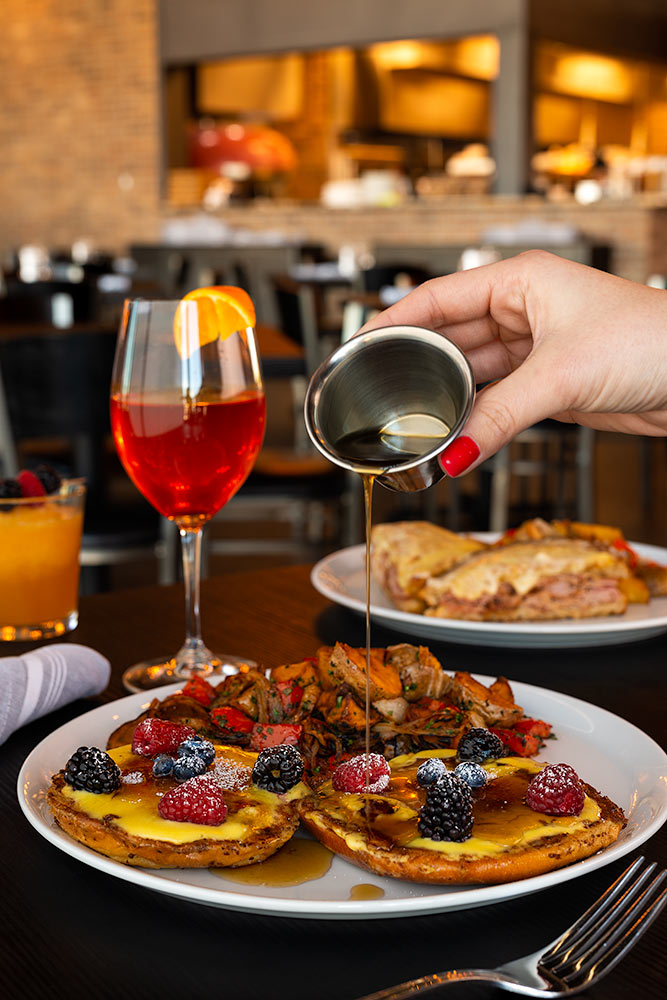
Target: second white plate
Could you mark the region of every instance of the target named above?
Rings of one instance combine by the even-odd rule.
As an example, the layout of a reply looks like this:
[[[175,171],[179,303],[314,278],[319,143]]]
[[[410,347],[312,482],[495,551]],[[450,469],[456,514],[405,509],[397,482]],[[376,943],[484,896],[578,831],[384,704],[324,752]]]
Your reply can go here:
[[[500,623],[467,621],[435,618],[397,610],[374,580],[371,585],[371,614],[373,619],[404,634],[469,645],[542,648],[598,646],[639,641],[667,631],[667,597],[655,598],[648,604],[632,604],[623,615],[575,620]],[[358,545],[331,553],[315,565],[310,575],[314,588],[334,602],[365,616],[365,545]],[[633,549],[643,558],[667,565],[667,550],[654,546],[631,542]],[[491,540],[497,536],[479,535],[482,539]]]

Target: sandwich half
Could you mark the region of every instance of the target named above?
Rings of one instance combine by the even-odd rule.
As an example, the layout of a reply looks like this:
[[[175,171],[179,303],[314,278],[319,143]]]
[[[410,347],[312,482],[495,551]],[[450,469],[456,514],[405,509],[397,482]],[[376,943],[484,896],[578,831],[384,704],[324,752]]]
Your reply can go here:
[[[620,554],[582,539],[546,538],[539,541],[520,542],[475,553],[464,562],[448,572],[428,579],[419,594],[426,606],[425,615],[443,618],[499,622],[582,618],[624,613],[628,602],[625,586],[631,574],[626,562]]]

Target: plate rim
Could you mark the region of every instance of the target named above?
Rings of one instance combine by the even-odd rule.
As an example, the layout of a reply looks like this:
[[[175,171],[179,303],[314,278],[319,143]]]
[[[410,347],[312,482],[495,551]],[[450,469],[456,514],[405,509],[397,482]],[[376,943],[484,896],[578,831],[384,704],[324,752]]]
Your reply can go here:
[[[652,619],[642,620],[628,620],[620,616],[608,616],[587,619],[532,622],[488,622],[435,618],[371,603],[371,616],[383,622],[391,622],[393,626],[426,626],[430,638],[441,631],[443,642],[453,633],[460,632],[487,638],[494,636],[516,638],[526,645],[531,637],[574,640],[568,644],[575,647],[577,638],[592,639],[603,634],[619,635],[619,641],[629,633],[637,633],[637,641],[667,631],[667,598],[655,598],[665,601],[665,613]],[[365,614],[365,604],[361,599],[337,591],[327,584],[324,575],[333,572],[330,567],[337,559],[364,556],[365,543],[334,550],[320,559],[312,568],[310,576],[311,583],[318,592],[333,602],[360,614]],[[639,553],[654,559],[658,554],[667,565],[667,549],[649,544],[630,541],[629,545]],[[491,541],[499,537],[498,533],[484,532],[470,532],[468,536]]]
[[[49,825],[36,807],[30,807],[29,795],[36,793],[28,785],[29,770],[53,741],[64,735],[68,729],[76,730],[82,722],[110,717],[121,705],[129,709],[140,708],[147,698],[145,692],[120,698],[85,712],[59,727],[38,743],[22,763],[17,781],[17,794],[22,811],[30,824],[45,840],[72,857],[104,873],[161,893],[230,910],[297,918],[327,919],[396,918],[447,912],[506,901],[560,884],[604,866],[633,851],[657,832],[667,819],[667,783],[664,779],[658,786],[660,793],[656,814],[645,827],[600,852],[564,868],[509,883],[468,887],[442,887],[442,891],[430,894],[365,901],[286,898],[279,896],[248,895],[224,886],[213,888],[172,880],[149,869],[133,868],[99,854],[75,841],[57,827],[53,821]],[[565,693],[512,680],[516,695],[525,700],[525,694],[557,701],[574,712],[591,710],[608,723],[620,724],[644,741],[658,762],[651,767],[662,768],[662,778],[667,780],[667,754],[655,740],[638,727],[604,708]],[[180,683],[163,687],[165,695],[181,688]],[[474,673],[483,683],[494,679],[487,675]]]

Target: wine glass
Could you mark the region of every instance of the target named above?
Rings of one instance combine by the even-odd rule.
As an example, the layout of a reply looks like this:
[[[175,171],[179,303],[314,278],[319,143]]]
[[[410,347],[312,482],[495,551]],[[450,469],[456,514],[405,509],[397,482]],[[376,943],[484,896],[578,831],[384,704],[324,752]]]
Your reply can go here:
[[[127,690],[141,691],[175,681],[224,673],[227,665],[250,661],[211,653],[201,638],[199,602],[201,541],[204,524],[232,498],[249,475],[262,443],[265,425],[265,403],[259,359],[254,333],[255,311],[247,294],[240,289],[221,287],[195,290],[180,301],[129,300],[125,302],[114,364],[111,391],[111,423],[116,446],[124,468],[141,493],[164,516],[177,524],[181,536],[186,607],[186,640],[176,655],[139,663],[127,669],[122,679]]]

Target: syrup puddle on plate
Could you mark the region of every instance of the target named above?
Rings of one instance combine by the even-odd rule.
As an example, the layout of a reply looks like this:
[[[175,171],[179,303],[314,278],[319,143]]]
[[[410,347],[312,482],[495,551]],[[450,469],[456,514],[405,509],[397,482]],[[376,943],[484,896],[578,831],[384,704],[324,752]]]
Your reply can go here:
[[[370,900],[383,898],[385,895],[385,890],[376,885],[368,883],[361,883],[351,887],[349,897],[350,900]]]
[[[244,884],[271,887],[284,887],[295,886],[321,878],[329,871],[333,856],[332,852],[318,842],[294,837],[274,855],[266,860],[257,864],[234,868],[209,868],[210,873],[223,879]]]

